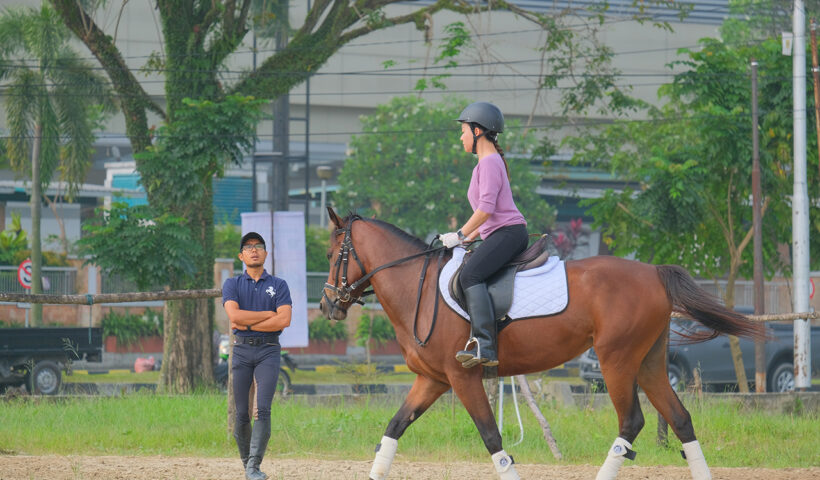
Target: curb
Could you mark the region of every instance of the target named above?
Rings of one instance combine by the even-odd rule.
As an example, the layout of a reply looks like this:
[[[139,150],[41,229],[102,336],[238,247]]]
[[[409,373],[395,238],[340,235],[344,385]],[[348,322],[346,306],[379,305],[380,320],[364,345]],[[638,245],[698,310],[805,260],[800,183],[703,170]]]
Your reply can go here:
[[[86,370],[88,369],[73,369],[71,375],[89,375],[112,374],[122,374],[135,373],[132,369]],[[313,371],[327,373],[336,373],[344,368],[337,365],[317,365],[313,366],[297,366],[297,370]],[[376,365],[377,372],[392,373],[412,373],[405,363],[395,365]],[[573,369],[561,366],[542,372],[551,377],[568,377],[573,376]],[[576,367],[574,377],[578,375]]]

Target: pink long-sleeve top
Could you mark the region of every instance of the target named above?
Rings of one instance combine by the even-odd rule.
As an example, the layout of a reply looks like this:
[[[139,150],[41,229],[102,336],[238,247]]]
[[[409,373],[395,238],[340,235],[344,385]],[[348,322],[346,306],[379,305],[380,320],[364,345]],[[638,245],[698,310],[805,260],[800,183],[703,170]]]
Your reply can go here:
[[[509,180],[507,174],[504,161],[499,154],[495,153],[486,156],[480,159],[473,171],[468,191],[468,199],[473,210],[480,210],[491,215],[479,228],[479,233],[482,239],[486,239],[489,235],[499,228],[511,225],[520,224],[527,225],[526,221],[516,206],[513,199]]]

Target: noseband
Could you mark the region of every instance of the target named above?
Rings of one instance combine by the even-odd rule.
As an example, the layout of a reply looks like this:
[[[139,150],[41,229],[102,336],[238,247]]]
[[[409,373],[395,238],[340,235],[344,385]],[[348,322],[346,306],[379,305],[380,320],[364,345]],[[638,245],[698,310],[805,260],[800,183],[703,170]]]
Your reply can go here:
[[[352,215],[344,228],[335,230],[333,235],[345,234],[334,265],[334,284],[325,283],[322,297],[331,310],[331,315],[336,309],[346,313],[347,309],[341,305],[357,303],[364,305],[363,297],[374,294],[373,289],[367,290],[362,289],[361,293],[355,294],[373,275],[382,270],[425,255],[425,260],[421,275],[418,291],[415,316],[413,330],[415,339],[419,345],[424,346],[429,340],[434,328],[438,309],[438,288],[436,288],[436,295],[433,320],[430,331],[424,341],[420,340],[416,334],[416,326],[422,290],[429,261],[433,253],[438,253],[438,269],[442,269],[441,260],[447,248],[443,247],[433,248],[431,243],[430,248],[419,253],[404,257],[380,266],[368,273],[357,254],[352,242],[352,225],[355,220],[363,220],[360,215]],[[361,278],[351,284],[348,284],[348,267],[351,257],[355,260],[362,274]],[[328,290],[333,291],[336,297],[333,301],[327,294]]]

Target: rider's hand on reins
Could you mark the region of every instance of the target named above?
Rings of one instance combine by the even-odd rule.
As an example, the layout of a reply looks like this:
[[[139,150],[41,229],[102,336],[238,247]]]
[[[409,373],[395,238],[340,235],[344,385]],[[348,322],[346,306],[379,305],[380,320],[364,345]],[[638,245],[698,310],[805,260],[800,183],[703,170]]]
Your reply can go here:
[[[462,241],[457,232],[450,232],[438,235],[439,239],[446,248],[452,248],[461,245]]]

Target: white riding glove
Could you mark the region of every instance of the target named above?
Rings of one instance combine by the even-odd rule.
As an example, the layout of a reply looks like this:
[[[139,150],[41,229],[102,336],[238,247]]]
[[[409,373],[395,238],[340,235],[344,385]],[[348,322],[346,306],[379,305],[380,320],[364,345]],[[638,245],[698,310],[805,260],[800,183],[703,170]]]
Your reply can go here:
[[[450,232],[439,235],[439,238],[443,245],[448,248],[452,248],[461,244],[461,240],[457,232]]]

